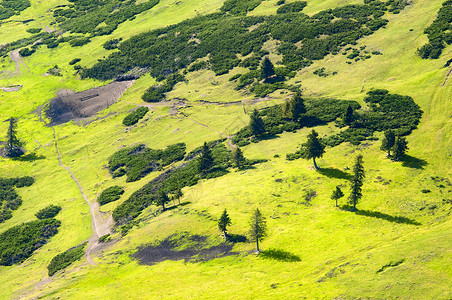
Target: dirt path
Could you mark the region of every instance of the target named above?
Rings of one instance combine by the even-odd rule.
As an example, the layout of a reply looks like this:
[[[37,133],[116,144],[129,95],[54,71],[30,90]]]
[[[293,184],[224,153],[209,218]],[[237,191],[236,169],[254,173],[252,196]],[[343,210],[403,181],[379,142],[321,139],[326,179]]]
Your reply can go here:
[[[16,49],[16,50],[10,52],[10,57],[13,61],[15,64],[15,70],[14,74],[19,74],[21,73],[20,68],[20,63],[30,71],[30,69],[23,61],[19,53],[20,49]]]
[[[91,256],[92,252],[94,252],[100,248],[101,246],[98,241],[99,237],[111,233],[111,229],[113,225],[113,220],[111,215],[104,216],[99,209],[99,205],[97,202],[91,203],[84,192],[83,188],[78,180],[69,167],[64,165],[62,161],[62,157],[58,147],[58,144],[56,135],[56,131],[54,127],[52,127],[53,131],[55,145],[55,149],[58,157],[59,165],[67,171],[71,176],[77,185],[84,199],[88,205],[90,210],[91,219],[91,223],[93,234],[90,238],[88,244],[85,254],[87,261],[91,264],[95,265],[95,264]]]
[[[441,86],[444,87],[448,81],[449,78],[452,73],[452,67],[448,72],[446,76],[445,80]]]

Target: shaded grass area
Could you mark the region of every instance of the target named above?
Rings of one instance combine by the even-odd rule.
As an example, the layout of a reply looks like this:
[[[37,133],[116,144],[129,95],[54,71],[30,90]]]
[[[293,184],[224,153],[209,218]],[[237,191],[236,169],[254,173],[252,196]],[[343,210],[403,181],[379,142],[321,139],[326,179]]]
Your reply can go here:
[[[287,251],[279,249],[269,248],[271,249],[265,250],[260,252],[259,256],[265,259],[269,259],[281,261],[286,262],[297,262],[301,261],[300,257]]]
[[[351,206],[345,205],[340,208],[345,211],[352,212],[358,215],[376,218],[385,220],[391,222],[404,224],[420,226],[422,224],[412,219],[406,217],[398,216],[394,216],[384,213],[376,211],[364,210],[359,210],[353,211],[353,207]]]

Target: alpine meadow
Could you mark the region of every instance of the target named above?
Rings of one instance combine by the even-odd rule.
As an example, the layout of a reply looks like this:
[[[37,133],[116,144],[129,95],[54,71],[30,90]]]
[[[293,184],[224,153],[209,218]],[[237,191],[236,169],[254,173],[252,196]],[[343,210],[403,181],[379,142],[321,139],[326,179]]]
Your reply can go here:
[[[0,299],[452,299],[452,0],[0,0],[0,286]]]

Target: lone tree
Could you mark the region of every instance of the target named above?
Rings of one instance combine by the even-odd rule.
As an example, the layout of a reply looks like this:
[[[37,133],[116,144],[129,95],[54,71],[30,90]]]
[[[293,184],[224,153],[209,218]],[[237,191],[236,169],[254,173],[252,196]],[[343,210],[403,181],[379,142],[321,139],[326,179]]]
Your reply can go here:
[[[259,241],[262,241],[267,235],[266,221],[264,217],[262,215],[258,208],[256,208],[250,220],[250,232],[249,232],[252,241],[256,241],[256,246],[258,254],[260,252],[259,245]]]
[[[250,117],[250,122],[249,127],[253,135],[257,137],[258,136],[259,136],[265,132],[265,127],[263,121],[258,112],[256,109],[254,109]]]
[[[272,63],[268,57],[265,57],[262,62],[261,67],[261,78],[265,80],[265,81],[269,79],[268,78],[274,75],[275,75],[275,71],[274,67]]]
[[[284,103],[283,108],[283,114],[285,118],[290,119],[296,121],[301,117],[301,115],[306,113],[306,110],[303,99],[300,92],[297,92],[292,98]]]
[[[182,193],[181,189],[180,189],[176,190],[176,191],[173,196],[173,200],[178,200],[179,205],[180,204],[180,200],[183,196],[183,191]]]
[[[388,129],[384,134],[384,136],[382,140],[381,150],[387,151],[387,155],[389,158],[391,154],[390,153],[391,149],[394,147],[395,143],[395,134],[392,130]]]
[[[245,158],[241,149],[238,146],[233,150],[232,155],[232,161],[234,166],[240,169],[243,168],[246,162],[246,158]]]
[[[170,200],[166,193],[162,191],[160,191],[157,198],[157,205],[162,205],[162,209],[166,211],[165,204],[169,202]]]
[[[335,207],[338,207],[338,199],[342,198],[344,195],[344,194],[338,185],[337,187],[336,185],[336,189],[333,192],[331,196],[331,199],[336,201],[334,202],[336,202]]]
[[[354,111],[351,105],[349,104],[347,107],[347,108],[342,117],[343,121],[346,125],[350,125],[354,120]]]
[[[362,196],[362,190],[363,180],[365,176],[365,174],[363,164],[363,156],[359,154],[356,158],[354,168],[353,167],[354,174],[353,176],[351,188],[351,192],[349,198],[349,203],[353,205],[353,211],[356,211],[356,205],[359,201]]]
[[[408,148],[407,143],[408,145],[408,143],[404,137],[397,136],[393,147],[392,148],[393,152],[394,160],[397,161],[403,156]]]
[[[228,214],[226,209],[225,208],[218,222],[218,226],[219,228],[223,233],[226,238],[227,235],[227,226],[230,226],[231,224],[231,220]]]
[[[308,140],[304,145],[303,143],[302,147],[304,151],[304,158],[307,159],[313,159],[313,161],[315,169],[319,169],[319,168],[316,163],[315,159],[321,157],[322,157],[325,152],[325,145],[322,143],[318,137],[318,133],[314,130],[312,130],[312,131],[308,136]]]
[[[12,117],[7,121],[9,121],[9,125],[7,133],[7,139],[5,149],[5,155],[8,157],[16,157],[20,156],[24,153],[22,149],[20,148],[23,146],[23,142],[18,139],[17,134],[17,120]]]
[[[199,168],[200,172],[205,174],[206,173],[213,167],[214,163],[214,162],[211,151],[208,145],[207,146],[207,142],[204,142],[199,159]]]

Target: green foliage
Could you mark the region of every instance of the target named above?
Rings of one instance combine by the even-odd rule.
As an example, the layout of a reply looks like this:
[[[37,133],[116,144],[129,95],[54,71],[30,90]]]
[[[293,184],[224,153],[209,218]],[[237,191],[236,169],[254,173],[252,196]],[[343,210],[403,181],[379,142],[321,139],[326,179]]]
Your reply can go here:
[[[40,28],[30,28],[26,30],[27,32],[31,34],[35,34],[41,32],[42,29]]]
[[[0,265],[8,266],[21,263],[31,256],[35,250],[46,244],[49,239],[58,232],[58,227],[61,225],[60,221],[53,219],[43,219],[21,224],[13,227],[0,234]]]
[[[442,6],[438,12],[437,17],[430,26],[425,29],[424,32],[428,36],[429,42],[417,50],[419,56],[425,59],[438,59],[446,45],[452,44],[452,35],[451,31],[452,27],[452,1],[448,0],[442,4]]]
[[[246,163],[246,159],[243,154],[242,150],[237,146],[232,153],[232,162],[234,166],[240,169],[244,167]]]
[[[382,141],[381,150],[387,151],[388,155],[387,153],[388,158],[390,156],[390,152],[393,147],[395,144],[395,134],[392,130],[388,129],[390,130],[385,131],[384,136]]]
[[[270,77],[274,75],[275,73],[274,67],[272,63],[268,57],[265,57],[262,62],[261,67],[261,78],[266,80]]]
[[[17,210],[22,203],[22,199],[17,193],[14,188],[14,186],[18,188],[32,185],[34,183],[34,179],[31,177],[20,177],[16,178],[0,178],[0,224],[12,217],[12,211]]]
[[[201,153],[199,157],[199,169],[200,173],[206,173],[213,167],[214,163],[211,150],[209,146],[208,147],[207,142],[204,142],[204,144],[202,148]]]
[[[34,215],[39,219],[46,219],[53,218],[60,212],[61,208],[60,206],[50,205],[42,209],[37,213]]]
[[[349,198],[349,203],[353,206],[353,210],[356,210],[356,206],[362,196],[362,190],[363,182],[365,175],[365,173],[363,163],[363,156],[359,154],[356,158],[355,163],[353,169],[353,176],[352,181]]]
[[[278,51],[282,56],[282,63],[289,71],[296,71],[311,64],[313,60],[319,60],[331,53],[335,53],[348,44],[354,44],[360,38],[371,34],[388,21],[380,18],[389,7],[382,5],[376,5],[372,2],[364,5],[351,5],[321,12],[311,17],[301,13],[264,16],[243,16],[250,9],[252,9],[262,1],[242,1],[233,0],[225,2],[222,11],[227,13],[215,13],[186,20],[180,23],[134,36],[120,44],[117,51],[105,59],[100,61],[90,68],[83,71],[82,76],[104,80],[123,74],[135,67],[149,68],[152,76],[157,77],[175,73],[199,59],[209,57],[210,68],[218,75],[224,74],[240,64],[254,70],[263,56],[262,47],[265,42],[271,39],[279,41]],[[152,94],[153,90],[149,91],[151,99],[159,99],[159,94]],[[301,47],[294,46],[300,41]],[[299,5],[288,4],[288,7]]]
[[[16,14],[18,14],[22,11],[31,6],[30,1],[28,0],[3,0],[0,4],[0,20],[4,20],[7,19]]]
[[[255,109],[254,109],[250,117],[250,121],[249,128],[252,134],[257,137],[261,135],[265,132],[265,127],[264,123],[257,110]]]
[[[335,203],[336,208],[338,205],[337,201],[344,196],[344,194],[338,185],[337,187],[336,185],[336,189],[333,192],[330,199],[335,200],[336,204]]]
[[[169,146],[163,150],[155,150],[146,147],[142,144],[119,150],[110,157],[108,166],[109,170],[113,177],[119,177],[127,174],[127,182],[135,181],[156,170],[162,167],[183,159],[185,154],[186,145],[183,142]]]
[[[97,200],[101,206],[111,202],[118,200],[123,193],[124,193],[124,189],[122,187],[118,186],[112,186],[102,191]]]
[[[345,125],[350,125],[354,120],[354,111],[352,106],[350,105],[348,105],[346,110],[343,115],[342,119]]]
[[[146,114],[149,110],[149,108],[147,107],[141,107],[136,110],[128,114],[123,120],[123,125],[127,126],[131,126],[135,124],[146,115]]]
[[[73,47],[79,47],[84,45],[90,42],[90,38],[88,37],[80,37],[69,40],[69,44]]]
[[[303,98],[301,97],[301,93],[298,92],[288,101],[285,102],[283,106],[283,113],[284,117],[291,120],[296,121],[301,117],[301,115],[306,113],[306,109],[305,107]]]
[[[19,51],[20,56],[24,57],[31,56],[36,50],[37,49],[31,48],[24,48]]]
[[[311,130],[313,131],[308,135],[308,139],[307,142],[302,145],[303,153],[305,154],[304,158],[307,159],[313,159],[313,162],[316,169],[318,169],[318,167],[316,164],[315,159],[321,157],[322,157],[325,152],[325,144],[322,143],[321,139],[318,138],[318,134],[315,130]]]
[[[86,246],[87,242],[86,242],[78,246],[69,249],[64,252],[57,255],[57,256],[53,257],[48,266],[48,275],[51,276],[55,274],[57,272],[64,269],[70,265],[74,262],[82,258],[84,254],[84,247]]]
[[[69,62],[69,65],[74,65],[82,60],[79,58],[75,58]]]
[[[165,192],[161,191],[159,191],[156,201],[157,206],[158,205],[161,205],[163,210],[165,210],[165,204],[169,202],[170,200],[168,196]]]
[[[405,153],[408,148],[407,143],[408,145],[408,143],[404,137],[397,136],[397,137],[394,144],[392,148],[393,152],[394,160],[399,160]]]
[[[100,237],[99,236],[98,242],[101,243],[105,243],[109,241],[110,241],[111,237],[110,234],[106,234],[104,235]]]
[[[172,75],[171,75],[166,78],[166,82],[162,85],[154,86],[152,86],[142,95],[142,99],[147,102],[157,102],[161,101],[165,99],[165,93],[170,92],[177,83],[180,82],[185,81],[185,77],[183,75],[179,74],[174,74]]]
[[[230,218],[228,214],[226,209],[225,208],[219,220],[218,221],[218,226],[219,230],[223,232],[226,236],[227,228],[227,227],[231,225],[232,223]]]
[[[109,40],[103,44],[103,48],[107,50],[112,50],[118,48],[118,46],[122,38],[118,38],[120,39],[113,39]]]
[[[250,219],[250,229],[249,234],[251,238],[251,240],[256,242],[257,252],[260,252],[259,246],[259,242],[263,240],[267,235],[267,231],[266,220],[264,216],[263,216],[258,208],[257,207]]]
[[[296,2],[289,3],[282,6],[277,9],[277,14],[290,13],[297,13],[302,11],[307,5],[308,4],[304,1],[294,1]]]
[[[254,10],[257,6],[259,6],[262,1],[263,0],[226,0],[223,5],[220,9],[220,11],[229,13],[232,15],[246,15],[247,12],[250,11]]]

